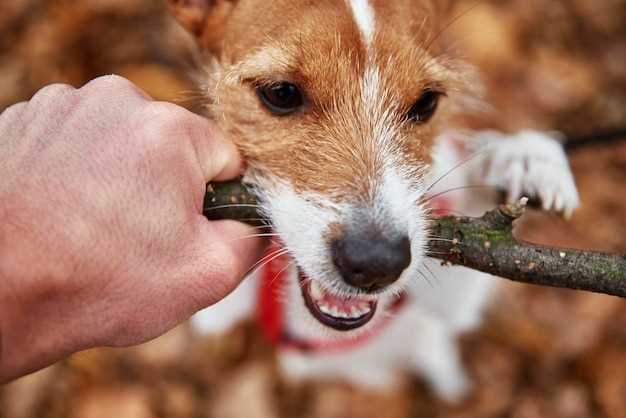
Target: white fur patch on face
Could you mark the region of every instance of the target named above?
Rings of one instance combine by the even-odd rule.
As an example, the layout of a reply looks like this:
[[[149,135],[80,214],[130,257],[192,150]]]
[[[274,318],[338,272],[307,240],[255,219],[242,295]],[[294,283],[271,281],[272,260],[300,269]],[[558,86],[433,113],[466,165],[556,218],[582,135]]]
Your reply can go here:
[[[329,255],[328,245],[324,236],[330,225],[339,221],[341,212],[344,208],[331,200],[330,196],[324,196],[312,193],[297,193],[289,184],[281,179],[251,176],[244,179],[258,186],[263,192],[260,198],[262,206],[262,211],[267,218],[272,220],[273,231],[279,234],[283,244],[289,249],[290,256],[297,261],[298,266],[309,276],[324,279],[329,283],[335,279],[336,273]]]
[[[409,168],[396,164],[390,163],[385,170],[382,183],[374,207],[378,223],[385,226],[389,230],[394,230],[409,237],[411,245],[411,263],[395,284],[391,286],[393,292],[398,292],[418,276],[418,270],[425,254],[428,234],[426,217],[427,211],[420,202],[424,194],[423,169],[417,168]]]
[[[363,101],[368,115],[374,116],[372,113],[380,100],[380,75],[377,67],[373,66],[369,66],[365,71],[362,80],[362,91]]]
[[[363,145],[373,147],[372,152],[380,155],[383,161],[390,161],[396,159],[399,127],[394,115],[397,110],[393,107],[385,104],[390,93],[381,88],[380,72],[377,66],[370,64],[365,70],[361,82],[361,100],[362,112],[372,125],[372,137]]]
[[[418,272],[423,261],[426,238],[426,210],[418,203],[423,194],[424,183],[414,181],[422,176],[421,170],[398,165],[391,158],[386,166],[381,180],[376,189],[373,205],[365,208],[347,203],[337,204],[331,197],[307,192],[296,192],[289,184],[282,180],[250,175],[244,180],[258,185],[262,193],[260,200],[264,214],[272,220],[272,227],[288,250],[293,261],[286,270],[288,284],[283,295],[286,311],[286,324],[291,335],[303,338],[321,337],[325,338],[346,337],[345,331],[335,331],[322,324],[310,314],[302,299],[297,267],[324,289],[338,295],[354,295],[355,290],[344,283],[332,261],[326,235],[330,225],[335,224],[358,226],[361,218],[354,218],[357,213],[366,216],[389,233],[406,235],[410,238],[412,259],[411,263],[397,282],[377,296],[379,311],[368,325],[349,332],[352,336],[365,332],[386,316],[386,309],[401,291],[410,288],[415,281],[419,279]]]
[[[373,40],[375,29],[375,15],[373,9],[367,0],[347,0],[351,9],[356,23],[360,31],[366,46],[369,47]]]

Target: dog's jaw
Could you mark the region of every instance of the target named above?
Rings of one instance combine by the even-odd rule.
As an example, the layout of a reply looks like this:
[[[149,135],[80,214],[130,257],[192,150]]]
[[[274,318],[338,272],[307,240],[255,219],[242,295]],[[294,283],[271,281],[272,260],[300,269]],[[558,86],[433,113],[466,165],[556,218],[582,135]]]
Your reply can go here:
[[[321,285],[320,281],[310,279],[299,270],[299,280],[305,305],[313,317],[323,324],[333,329],[341,331],[349,331],[354,330],[366,325],[369,321],[373,319],[377,310],[377,302],[376,297],[369,295],[364,295],[356,294],[352,297],[347,298],[337,295],[333,292],[328,291]]]
[[[277,235],[273,238],[288,251],[290,265],[284,273],[287,283],[284,301],[290,333],[302,337],[325,336],[331,338],[345,338],[347,334],[358,334],[366,331],[388,316],[388,309],[393,303],[419,276],[418,271],[424,258],[427,233],[427,209],[418,203],[424,194],[424,184],[418,180],[422,171],[409,167],[395,166],[390,164],[374,194],[372,204],[365,208],[349,203],[333,201],[332,197],[311,193],[298,193],[285,180],[272,178],[250,169],[244,181],[255,185],[263,214],[271,221],[272,231]],[[362,291],[346,284],[332,262],[327,236],[335,225],[361,222],[359,215],[366,216],[384,228],[408,235],[411,243],[411,263],[396,282],[374,294],[365,295]],[[338,298],[355,299],[375,302],[375,309],[372,316],[361,325],[344,329],[340,332],[323,323],[311,313],[311,306],[307,307],[302,288],[304,275],[307,281],[313,281],[325,292]],[[389,162],[398,161],[398,158],[388,158]]]

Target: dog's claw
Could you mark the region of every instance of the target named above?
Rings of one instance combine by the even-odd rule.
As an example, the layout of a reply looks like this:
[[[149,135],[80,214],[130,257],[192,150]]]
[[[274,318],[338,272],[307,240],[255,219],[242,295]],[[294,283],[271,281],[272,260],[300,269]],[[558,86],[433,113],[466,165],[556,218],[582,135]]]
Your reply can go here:
[[[579,197],[567,159],[561,145],[554,139],[545,134],[539,132],[526,130],[508,137],[498,133],[487,131],[478,134],[477,137],[487,149],[487,167],[485,179],[488,183],[508,191],[507,196],[508,203],[514,201],[523,195],[538,197],[542,208],[547,211],[552,210],[561,214],[568,219],[579,204]]]

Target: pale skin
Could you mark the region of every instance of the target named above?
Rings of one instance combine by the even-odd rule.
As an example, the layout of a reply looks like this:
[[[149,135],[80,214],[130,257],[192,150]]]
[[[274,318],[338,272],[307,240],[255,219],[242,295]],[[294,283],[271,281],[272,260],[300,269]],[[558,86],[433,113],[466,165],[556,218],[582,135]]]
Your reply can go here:
[[[242,163],[235,147],[207,120],[174,105],[154,101],[124,78],[110,76],[99,78],[78,89],[62,85],[47,86],[28,101],[11,106],[0,115],[0,313],[0,383],[45,367],[75,352],[96,346],[126,346],[141,343],[161,335],[199,310],[222,299],[234,289],[262,251],[262,243],[249,226],[232,221],[208,222],[201,213],[206,181],[234,178],[242,172]]]

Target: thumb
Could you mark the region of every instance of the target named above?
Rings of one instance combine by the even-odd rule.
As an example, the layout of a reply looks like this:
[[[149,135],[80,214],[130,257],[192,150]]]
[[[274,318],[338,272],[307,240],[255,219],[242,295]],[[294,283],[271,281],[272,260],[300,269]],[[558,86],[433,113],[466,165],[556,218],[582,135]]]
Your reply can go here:
[[[185,292],[191,292],[188,298],[194,302],[194,312],[216,303],[225,297],[235,289],[252,267],[261,257],[265,243],[260,237],[256,236],[257,232],[254,228],[239,222],[227,220],[221,221],[209,221],[203,217],[199,217],[199,224],[196,230],[197,234],[188,255],[192,257],[193,273],[187,275],[181,284]]]
[[[243,163],[240,155],[235,145],[230,141],[225,138],[223,134],[212,121],[190,113],[190,118],[192,118],[194,123],[190,123],[189,135],[201,165],[203,175],[206,182],[211,181],[219,181],[234,178],[241,174],[243,167]]]

